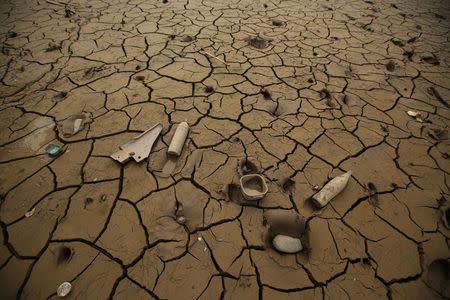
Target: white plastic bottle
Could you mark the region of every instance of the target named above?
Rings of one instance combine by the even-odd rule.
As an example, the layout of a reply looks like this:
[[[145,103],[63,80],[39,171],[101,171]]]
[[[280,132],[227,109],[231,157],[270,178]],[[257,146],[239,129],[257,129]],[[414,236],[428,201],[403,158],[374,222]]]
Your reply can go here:
[[[189,125],[185,122],[181,122],[177,127],[177,128],[170,144],[168,149],[168,153],[169,155],[180,156],[185,141],[189,130]]]
[[[334,178],[330,181],[317,193],[312,197],[314,204],[318,207],[323,207],[331,200],[341,192],[346,186],[351,175],[351,171],[350,171]]]

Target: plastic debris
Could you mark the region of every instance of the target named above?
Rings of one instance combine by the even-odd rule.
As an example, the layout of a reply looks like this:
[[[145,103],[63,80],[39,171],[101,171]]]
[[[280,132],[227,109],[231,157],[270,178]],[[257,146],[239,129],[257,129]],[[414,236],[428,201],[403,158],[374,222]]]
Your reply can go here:
[[[34,213],[36,208],[34,208],[29,211],[25,213],[25,217],[27,218],[31,217]]]
[[[65,150],[61,147],[57,145],[53,144],[50,144],[46,146],[45,151],[46,151],[48,155],[53,156],[57,156],[63,153],[64,151]]]
[[[140,162],[149,156],[151,150],[154,143],[158,137],[163,127],[161,123],[158,123],[141,134],[135,137],[126,143],[119,147],[119,150],[109,156],[120,163],[125,163],[132,157],[136,162]]]
[[[407,114],[412,117],[415,117],[420,116],[420,113],[419,113],[415,111],[407,111]]]
[[[330,181],[317,193],[312,197],[313,203],[318,207],[324,207],[331,200],[341,192],[343,191],[346,186],[351,175],[351,171],[350,171],[334,178]]]
[[[71,292],[72,286],[69,282],[64,282],[58,287],[57,291],[57,295],[60,297],[65,297]]]
[[[170,144],[168,150],[168,154],[175,156],[180,156],[189,130],[189,125],[185,122],[181,122],[177,127],[177,128]]]
[[[90,113],[86,113],[84,112],[82,113],[73,115],[62,122],[59,126],[59,127],[62,132],[63,136],[68,137],[74,135],[83,129],[85,124],[91,123],[92,121]]]
[[[242,176],[240,180],[241,190],[243,197],[247,200],[259,200],[263,198],[266,194],[268,192],[268,188],[266,183],[264,177],[258,174],[251,174]]]

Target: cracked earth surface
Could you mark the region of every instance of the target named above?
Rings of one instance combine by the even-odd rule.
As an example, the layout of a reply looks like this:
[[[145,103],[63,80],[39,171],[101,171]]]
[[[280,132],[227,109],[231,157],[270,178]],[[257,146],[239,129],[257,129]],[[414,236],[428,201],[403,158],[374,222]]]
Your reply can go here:
[[[73,283],[71,298],[90,299],[348,299],[437,299],[449,297],[448,278],[430,277],[429,266],[434,260],[449,261],[449,231],[443,225],[439,208],[449,195],[448,101],[450,97],[449,46],[450,11],[447,1],[339,1],[230,1],[188,0],[148,1],[136,0],[68,1],[66,6],[56,1],[9,1],[0,3],[1,34],[0,179],[1,206],[0,287],[1,299],[56,299],[56,289],[64,280]],[[263,244],[263,215],[270,211],[296,211],[305,217],[309,236],[308,250],[284,256]],[[221,192],[224,185],[238,183],[237,161],[247,156],[268,181],[269,193],[258,202],[242,201],[239,192]],[[147,161],[122,165],[108,157],[121,145],[159,121],[164,128]],[[330,179],[351,169],[353,174],[345,191],[320,210],[313,209],[307,200]],[[161,173],[175,125],[186,120],[192,130],[170,177]],[[94,120],[73,136],[64,136],[57,124],[80,112],[89,112]],[[49,143],[66,144],[67,150],[58,157],[49,157],[44,150]],[[289,177],[294,183],[285,191],[282,182]],[[409,109],[420,113],[419,119],[407,115]],[[377,189],[375,194],[368,189],[369,183]],[[34,208],[31,218],[23,215]],[[181,214],[187,222],[176,222]]]

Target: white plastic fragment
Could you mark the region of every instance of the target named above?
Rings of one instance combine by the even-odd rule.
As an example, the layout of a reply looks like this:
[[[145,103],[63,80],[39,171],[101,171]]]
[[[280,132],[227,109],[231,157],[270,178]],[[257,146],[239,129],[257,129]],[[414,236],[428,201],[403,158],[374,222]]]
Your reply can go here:
[[[70,292],[72,288],[72,285],[68,282],[64,282],[58,287],[57,291],[57,295],[60,297],[66,297]]]
[[[177,128],[170,144],[168,150],[168,154],[176,156],[180,156],[183,147],[189,130],[189,125],[185,122],[181,122],[177,127]]]
[[[154,143],[158,137],[163,127],[161,123],[158,123],[152,127],[141,134],[131,139],[131,140],[119,147],[119,150],[109,156],[120,163],[125,163],[132,157],[136,162],[140,162],[149,156],[151,150]]]
[[[286,253],[296,253],[302,250],[303,248],[301,241],[299,238],[294,238],[289,236],[283,235],[276,235],[272,242],[275,249],[281,252]]]
[[[25,213],[25,217],[27,218],[31,217],[34,213],[36,208],[35,207],[29,211]]]
[[[350,171],[334,178],[330,181],[317,193],[312,197],[313,203],[318,207],[324,207],[327,203],[341,192],[346,186],[351,175],[351,171]]]
[[[407,111],[407,114],[412,117],[416,117],[420,115],[421,114],[415,111]]]

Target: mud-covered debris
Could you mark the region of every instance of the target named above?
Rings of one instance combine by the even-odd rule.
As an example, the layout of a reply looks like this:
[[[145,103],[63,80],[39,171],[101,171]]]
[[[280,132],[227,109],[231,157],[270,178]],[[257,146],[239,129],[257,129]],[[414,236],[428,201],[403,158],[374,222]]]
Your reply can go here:
[[[437,13],[435,13],[434,16],[439,19],[443,19],[442,20],[446,19],[444,16]]]
[[[324,88],[325,89],[321,89],[319,93],[320,93],[321,100],[322,99],[331,99],[331,95],[329,91],[328,90]]]
[[[254,174],[259,172],[259,169],[254,162],[253,162],[248,158],[243,158],[238,161],[238,174],[241,176],[249,174]]]
[[[26,212],[24,216],[27,218],[31,217],[34,213],[36,208],[34,206],[34,208],[27,212]]]
[[[329,97],[326,101],[326,105],[329,107],[334,107],[335,105]]]
[[[391,42],[395,45],[401,47],[405,46],[405,45],[402,41],[398,40],[396,40],[392,39]]]
[[[407,57],[409,61],[412,61],[412,58],[414,54],[414,51],[405,51],[404,50],[403,55]]]
[[[167,2],[168,4],[168,0],[162,0],[162,3],[166,4]]]
[[[55,43],[51,42],[48,45],[48,46],[45,51],[48,52],[50,52],[54,51],[59,50],[62,48],[60,44],[59,45]]]
[[[68,18],[69,18],[75,14],[76,13],[68,8],[65,8],[65,17]]]
[[[254,201],[262,199],[268,191],[268,187],[265,181],[264,177],[258,174],[248,174],[250,175],[245,175],[240,178],[241,191],[244,199]]]
[[[388,133],[389,131],[389,129],[386,125],[380,124],[380,129],[384,132]]]
[[[84,209],[86,209],[88,205],[92,204],[94,200],[92,199],[94,198],[88,197],[87,197],[84,202]]]
[[[66,98],[68,94],[67,92],[62,91],[58,93],[53,97],[56,99],[61,100]]]
[[[367,186],[367,190],[369,197],[369,203],[373,205],[374,206],[378,206],[378,198],[377,189],[375,185],[371,182],[368,182]]]
[[[410,38],[407,42],[408,43],[413,43],[417,41],[418,37],[412,37],[414,38]]]
[[[221,193],[225,195],[225,196],[228,201],[239,202],[242,198],[242,194],[241,194],[239,185],[232,183],[228,183],[230,184],[227,184],[222,188]]]
[[[266,89],[262,89],[261,92],[262,96],[263,94],[264,99],[269,100],[273,99],[272,98],[270,91],[269,91]]]
[[[440,63],[438,59],[436,57],[432,56],[425,56],[427,57],[422,57],[422,60],[427,63],[434,65],[440,65]]]
[[[59,124],[59,129],[64,137],[69,137],[76,134],[84,128],[84,125],[92,122],[91,115],[92,114],[84,112],[77,114],[73,115],[65,120]]]
[[[448,130],[444,129],[435,128],[431,128],[429,131],[429,136],[436,140],[441,140],[439,141],[446,140],[449,138]]]
[[[214,88],[210,86],[205,86],[204,88],[204,92],[209,94],[214,92]]]
[[[272,25],[277,26],[283,26],[284,24],[284,22],[280,20],[276,19],[272,19]]]
[[[84,76],[89,78],[94,76],[95,74],[96,73],[101,71],[104,69],[101,67],[91,67],[84,71]]]
[[[176,36],[173,34],[172,34],[168,36],[170,40],[174,40]]]
[[[178,216],[176,220],[177,222],[177,223],[181,224],[185,224],[186,222],[186,218],[183,216],[179,216],[179,218]]]
[[[72,249],[66,246],[63,246],[59,247],[57,255],[57,265],[68,262],[71,258],[73,254],[73,253]]]
[[[14,38],[18,36],[18,33],[11,31],[13,32],[9,32],[8,34],[8,38]]]
[[[435,97],[438,101],[448,108],[450,106],[441,96],[437,90],[433,87],[429,87],[427,90],[430,95]]]
[[[395,65],[394,61],[391,60],[385,65],[387,70],[391,72],[393,72],[395,69]]]
[[[311,78],[310,78],[306,81],[309,83],[313,83],[315,81]]]
[[[255,36],[257,37],[250,37],[246,39],[247,43],[251,46],[258,49],[263,49],[268,47],[269,45],[269,41],[265,39],[260,36]]]
[[[140,75],[133,78],[137,81],[143,82],[145,80],[145,76],[142,76]]]
[[[69,282],[64,282],[58,287],[57,291],[57,295],[60,297],[65,297],[71,292],[72,286]]]
[[[190,42],[194,40],[194,37],[189,35],[185,35],[181,37],[181,41],[184,42]]]
[[[133,158],[136,162],[140,162],[149,156],[151,150],[162,129],[162,124],[158,123],[157,124],[145,131],[141,134],[133,138],[129,141],[123,145],[119,146],[119,150],[110,155],[110,157],[119,162],[124,163]]]
[[[141,69],[141,66],[140,65],[136,65],[135,70],[137,71]]]
[[[441,219],[443,223],[443,224],[446,228],[450,230],[450,205],[443,205],[440,209],[440,210],[442,214]]]
[[[420,115],[420,113],[415,111],[407,111],[407,114],[412,117],[415,118],[415,117],[419,117]]]
[[[346,186],[351,175],[351,170],[341,175],[337,176],[330,181],[317,193],[313,196],[311,200],[312,200],[314,205],[319,208],[324,207],[331,200],[344,190]]]

